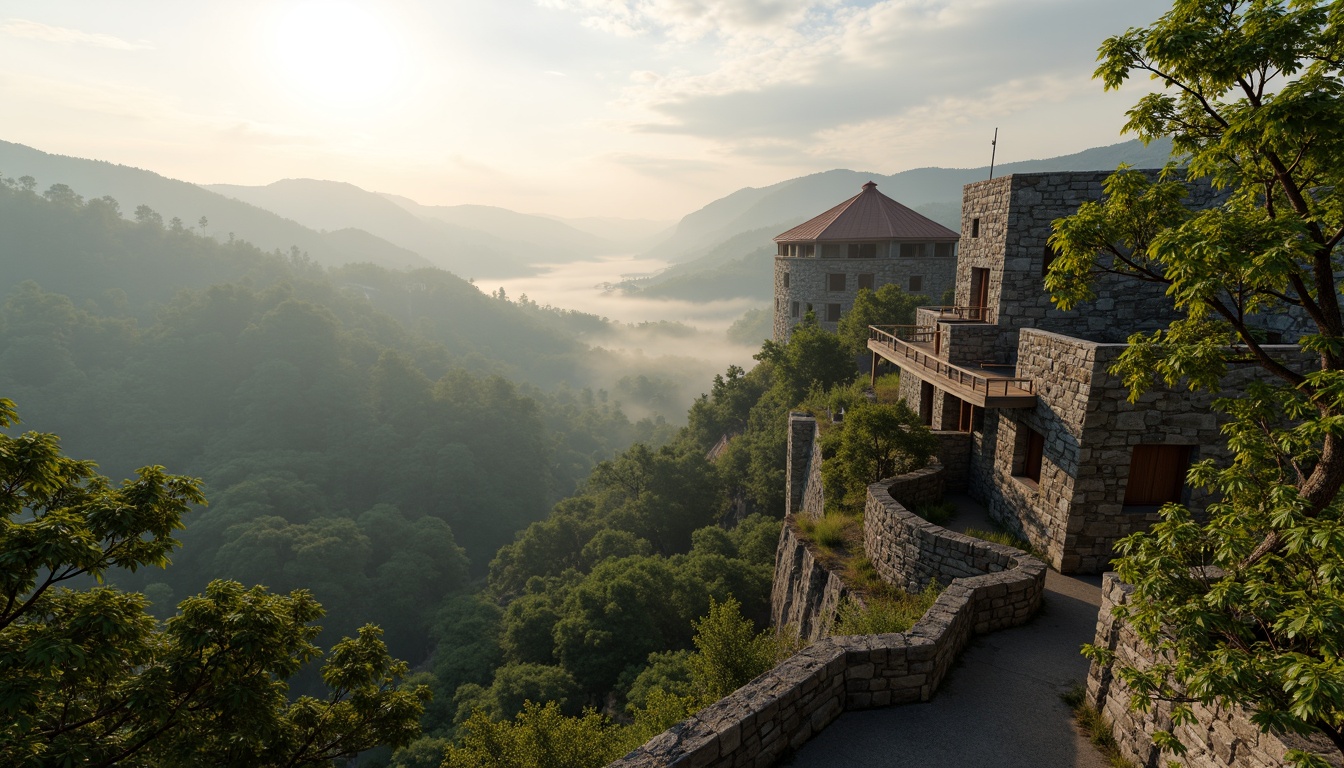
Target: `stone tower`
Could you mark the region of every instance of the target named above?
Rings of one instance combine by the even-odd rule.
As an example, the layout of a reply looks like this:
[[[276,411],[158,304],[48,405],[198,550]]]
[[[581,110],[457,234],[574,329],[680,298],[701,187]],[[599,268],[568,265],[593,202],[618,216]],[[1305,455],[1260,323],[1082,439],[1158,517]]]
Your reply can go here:
[[[774,271],[775,298],[773,336],[776,341],[787,341],[792,329],[810,308],[825,329],[834,330],[842,314],[850,309],[860,289],[875,290],[887,284],[897,284],[903,291],[928,297],[926,304],[939,304],[944,293],[955,284],[958,234],[877,191],[877,185],[869,180],[860,193],[816,217],[774,238],[777,248]]]

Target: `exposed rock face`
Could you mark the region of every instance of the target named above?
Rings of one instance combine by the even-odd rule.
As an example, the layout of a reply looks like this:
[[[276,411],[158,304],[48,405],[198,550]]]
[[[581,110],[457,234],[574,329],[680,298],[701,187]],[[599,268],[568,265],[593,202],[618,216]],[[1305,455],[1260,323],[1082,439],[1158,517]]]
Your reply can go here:
[[[1250,713],[1239,707],[1193,705],[1196,722],[1176,726],[1172,722],[1170,704],[1157,703],[1148,714],[1130,710],[1131,691],[1113,672],[1113,665],[1104,666],[1093,663],[1087,682],[1088,702],[1104,714],[1112,725],[1116,742],[1125,757],[1142,765],[1165,765],[1174,760],[1187,768],[1258,768],[1283,765],[1288,748],[1315,751],[1335,766],[1344,766],[1344,756],[1323,736],[1312,739],[1289,734],[1279,735],[1263,733],[1250,721]],[[1153,662],[1153,654],[1126,623],[1113,615],[1114,608],[1129,601],[1134,587],[1120,581],[1116,573],[1107,573],[1103,578],[1102,601],[1094,644],[1115,652],[1115,663],[1142,668]],[[1180,758],[1153,745],[1151,736],[1158,730],[1171,731],[1190,750]]]
[[[841,601],[849,592],[839,575],[822,567],[804,541],[800,539],[791,522],[787,520],[782,528],[778,549],[772,590],[771,623],[779,632],[786,632],[811,644],[828,635]]]

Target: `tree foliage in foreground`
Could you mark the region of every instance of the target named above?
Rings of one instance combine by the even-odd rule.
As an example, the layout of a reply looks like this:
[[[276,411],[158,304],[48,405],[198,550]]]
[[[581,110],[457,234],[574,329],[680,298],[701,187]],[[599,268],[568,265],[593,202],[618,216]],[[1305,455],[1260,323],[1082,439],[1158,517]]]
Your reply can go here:
[[[1119,674],[1136,692],[1135,705],[1146,709],[1155,700],[1172,700],[1177,723],[1189,720],[1192,702],[1228,702],[1248,706],[1261,729],[1302,733],[1318,730],[1344,749],[1344,520],[1338,495],[1344,480],[1344,317],[1339,302],[1340,244],[1344,237],[1344,3],[1315,0],[1178,0],[1159,21],[1105,41],[1096,75],[1112,90],[1135,74],[1148,74],[1166,88],[1143,97],[1129,113],[1127,128],[1146,140],[1170,136],[1176,155],[1188,158],[1188,175],[1229,191],[1225,202],[1201,212],[1184,207],[1182,185],[1121,172],[1107,182],[1107,199],[1056,223],[1052,244],[1060,253],[1046,282],[1059,306],[1069,308],[1092,297],[1091,280],[1106,272],[1163,285],[1184,316],[1157,333],[1136,335],[1115,368],[1137,396],[1158,382],[1214,390],[1232,362],[1252,362],[1264,370],[1263,384],[1215,405],[1231,418],[1225,429],[1234,460],[1224,468],[1204,462],[1191,469],[1190,481],[1216,492],[1203,520],[1178,505],[1166,505],[1161,523],[1121,542],[1117,570],[1137,588],[1126,618],[1164,660],[1147,670],[1120,667]],[[1300,341],[1310,364],[1296,368],[1267,348],[1256,318],[1286,313],[1307,319],[1308,331]],[[1155,741],[1179,753],[1183,747],[1164,732]],[[1322,764],[1300,751],[1289,756],[1301,764]]]
[[[165,567],[187,507],[204,502],[196,481],[149,466],[118,487],[96,473],[94,464],[62,456],[56,436],[29,432],[15,438],[0,432],[0,763],[16,766],[198,765],[319,766],[380,744],[402,745],[417,735],[427,689],[400,690],[397,684],[407,665],[390,657],[375,626],[337,643],[321,669],[327,695],[289,700],[286,680],[321,654],[313,643],[322,607],[303,589],[284,596],[226,581],[213,581],[203,594],[182,601],[178,614],[161,624],[148,614],[145,596],[104,586],[77,587],[116,568]],[[18,421],[13,403],[0,399],[0,428]]]

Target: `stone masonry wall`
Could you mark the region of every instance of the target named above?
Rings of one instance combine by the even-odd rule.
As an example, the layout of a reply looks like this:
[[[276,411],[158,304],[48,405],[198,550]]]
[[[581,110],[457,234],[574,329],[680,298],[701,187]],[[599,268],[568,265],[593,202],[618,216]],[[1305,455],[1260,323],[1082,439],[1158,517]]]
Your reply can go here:
[[[939,443],[939,447],[936,455],[938,462],[944,467],[943,481],[946,486],[965,488],[970,473],[971,453],[974,438],[973,433],[944,430],[938,430],[933,432]]]
[[[1130,710],[1131,690],[1113,672],[1112,666],[1091,665],[1087,683],[1087,701],[1107,718],[1121,752],[1126,758],[1144,766],[1180,765],[1189,768],[1265,768],[1283,765],[1285,753],[1290,749],[1314,750],[1334,766],[1344,766],[1344,757],[1324,736],[1311,739],[1289,734],[1279,735],[1263,733],[1250,721],[1248,712],[1240,708],[1194,705],[1196,722],[1173,727],[1169,705],[1157,702],[1148,714]],[[1153,654],[1126,623],[1113,615],[1114,608],[1129,601],[1134,587],[1120,581],[1116,573],[1106,573],[1103,579],[1102,598],[1094,644],[1116,652],[1116,663],[1142,668],[1152,663]],[[1171,730],[1189,750],[1180,758],[1153,745],[1152,734],[1159,730]]]
[[[788,451],[786,455],[786,476],[788,487],[786,497],[786,516],[802,514],[819,519],[824,513],[824,501],[820,471],[821,465],[821,452],[814,449],[817,426],[814,418],[809,414],[790,411],[788,431]]]
[[[996,363],[1000,364],[1009,362],[1010,352],[1002,341],[1003,330],[999,326],[975,322],[941,322],[936,325],[942,335],[941,347],[939,356],[951,364],[977,366]]]
[[[1241,392],[1252,381],[1265,375],[1257,365],[1232,366],[1217,394],[1156,386],[1134,403],[1128,402],[1128,388],[1108,370],[1127,346],[1123,344],[1101,344],[1034,329],[1022,329],[1018,357],[1018,375],[1034,379],[1039,403],[1034,409],[999,413],[988,505],[991,517],[1022,534],[1062,572],[1100,572],[1108,566],[1116,540],[1157,521],[1155,507],[1127,507],[1123,504],[1132,455],[1137,444],[1190,445],[1192,462],[1207,458],[1222,461],[1229,459],[1219,421],[1212,409],[1213,399]],[[1028,428],[1045,436],[1040,479],[1037,484],[1019,475]],[[1277,357],[1299,366],[1306,360],[1295,346],[1269,347]],[[1198,512],[1209,502],[1203,489],[1187,489],[1183,502]]]
[[[908,632],[899,634],[829,637],[812,645],[730,695],[675,726],[614,763],[611,768],[732,768],[772,766],[788,750],[798,748],[845,711],[929,700],[972,635],[1018,625],[1040,608],[1046,569],[1041,562],[1014,549],[958,535],[922,521],[893,499],[883,482],[869,487],[868,514],[881,518],[880,526],[896,535],[912,531],[920,538],[903,565],[912,577],[921,572],[948,585],[922,619]],[[986,571],[975,572],[977,563],[984,563]]]
[[[773,332],[775,341],[785,341],[794,325],[801,321],[810,302],[822,327],[834,332],[838,323],[826,321],[826,304],[839,303],[842,314],[850,310],[858,293],[858,274],[873,274],[875,291],[888,284],[895,284],[905,292],[926,296],[928,304],[939,303],[944,292],[953,286],[956,273],[956,259],[951,257],[935,257],[907,258],[886,256],[868,259],[798,258],[775,256],[774,289],[775,302]],[[831,291],[828,278],[830,274],[845,274],[845,291]],[[916,291],[910,290],[910,279],[916,276],[920,278],[923,287]],[[791,316],[791,302],[799,302],[798,317]],[[789,273],[789,287],[784,287],[784,273]]]

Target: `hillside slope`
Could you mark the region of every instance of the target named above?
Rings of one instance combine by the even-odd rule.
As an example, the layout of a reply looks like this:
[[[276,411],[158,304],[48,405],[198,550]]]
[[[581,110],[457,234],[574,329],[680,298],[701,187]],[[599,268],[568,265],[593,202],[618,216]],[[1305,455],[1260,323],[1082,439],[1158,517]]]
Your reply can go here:
[[[139,205],[147,205],[168,221],[177,217],[188,227],[197,227],[201,216],[209,221],[204,233],[219,241],[227,241],[230,236],[248,241],[265,250],[298,248],[319,263],[329,266],[365,262],[391,268],[426,267],[432,263],[411,251],[371,235],[318,232],[267,210],[224,196],[184,181],[171,179],[146,170],[100,161],[51,154],[23,145],[0,141],[0,171],[11,178],[34,177],[39,192],[55,184],[65,184],[88,199],[110,195],[120,203],[122,215],[128,218]],[[347,229],[347,224],[331,229]]]

